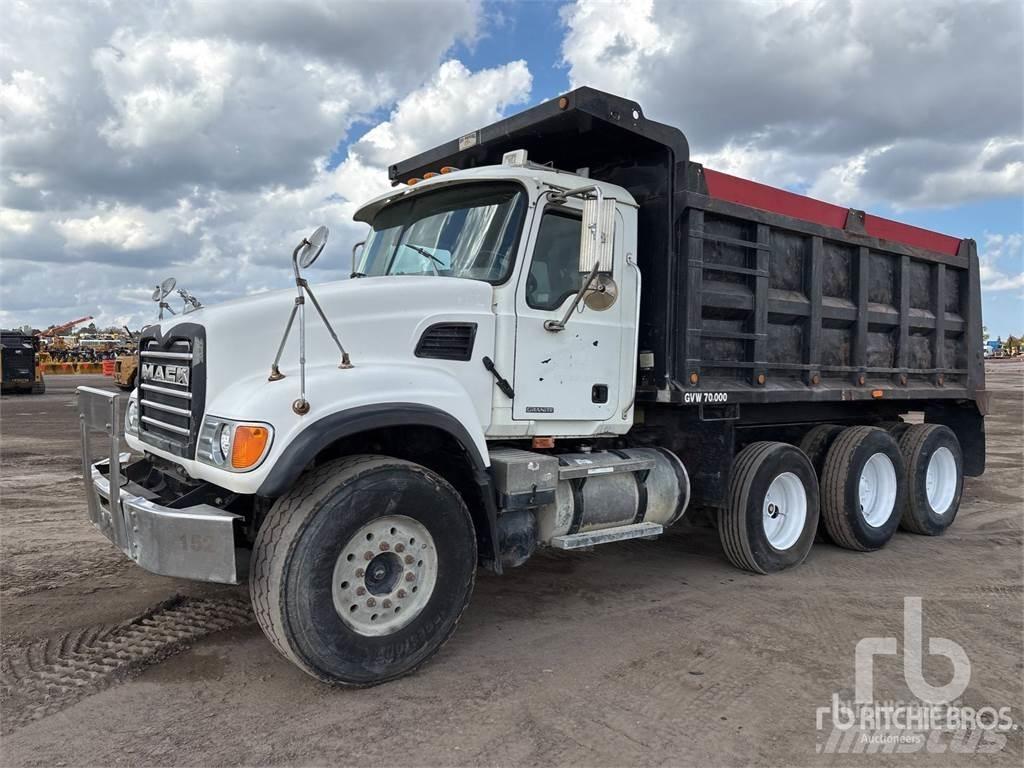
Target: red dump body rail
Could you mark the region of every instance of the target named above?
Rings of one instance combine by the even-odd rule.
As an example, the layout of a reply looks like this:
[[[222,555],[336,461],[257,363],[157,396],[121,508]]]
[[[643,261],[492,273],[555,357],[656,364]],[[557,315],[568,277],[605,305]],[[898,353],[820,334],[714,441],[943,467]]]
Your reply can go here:
[[[711,197],[838,229],[846,228],[849,209],[833,204],[717,171],[705,168],[704,173],[708,191]],[[956,255],[961,239],[870,214],[865,214],[863,221],[864,233],[870,236],[944,254]]]

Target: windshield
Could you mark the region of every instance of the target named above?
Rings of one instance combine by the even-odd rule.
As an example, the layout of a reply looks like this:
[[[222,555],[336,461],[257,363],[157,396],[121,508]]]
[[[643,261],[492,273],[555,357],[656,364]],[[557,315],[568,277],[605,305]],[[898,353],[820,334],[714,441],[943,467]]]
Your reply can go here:
[[[510,273],[526,209],[526,198],[521,186],[509,182],[491,183],[482,182],[444,188],[399,201],[382,209],[375,217],[356,274],[363,276],[399,275],[431,275],[466,278],[496,283],[504,281]]]

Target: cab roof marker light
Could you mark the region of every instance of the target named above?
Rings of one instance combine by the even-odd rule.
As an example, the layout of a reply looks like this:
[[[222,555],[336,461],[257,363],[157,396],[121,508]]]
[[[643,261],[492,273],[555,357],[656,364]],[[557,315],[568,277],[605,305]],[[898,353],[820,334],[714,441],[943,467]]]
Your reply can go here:
[[[442,175],[454,172],[459,170],[458,168],[450,166],[445,166],[439,169]]]
[[[423,175],[423,179],[426,180],[438,176],[438,173],[431,171],[432,172],[427,172]]]
[[[510,167],[524,167],[527,165],[528,157],[526,149],[520,149],[504,153],[502,160],[502,165]]]
[[[413,186],[421,181],[422,181],[422,179],[417,177],[414,177],[407,180],[406,183],[409,186]]]

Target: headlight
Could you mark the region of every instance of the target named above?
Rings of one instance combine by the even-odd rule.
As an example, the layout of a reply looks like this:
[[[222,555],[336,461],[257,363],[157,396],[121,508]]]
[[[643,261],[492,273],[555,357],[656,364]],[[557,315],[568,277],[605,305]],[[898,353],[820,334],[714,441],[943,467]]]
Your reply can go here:
[[[214,457],[218,464],[224,464],[231,456],[232,425],[225,424],[220,427],[219,433],[218,444],[214,453]]]
[[[256,468],[265,457],[271,445],[273,430],[268,424],[247,423],[207,416],[204,421],[200,432],[196,456],[199,461],[230,471],[241,472]]]
[[[131,398],[128,403],[125,419],[125,433],[130,435],[137,436],[139,429],[139,409],[137,399]]]

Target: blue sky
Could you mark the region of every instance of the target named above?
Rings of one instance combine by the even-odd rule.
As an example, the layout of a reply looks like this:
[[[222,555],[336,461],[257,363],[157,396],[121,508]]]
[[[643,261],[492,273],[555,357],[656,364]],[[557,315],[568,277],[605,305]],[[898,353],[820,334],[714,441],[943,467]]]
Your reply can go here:
[[[387,164],[583,84],[637,99],[649,117],[679,126],[690,140],[693,158],[714,168],[976,241],[982,258],[985,322],[993,336],[1024,333],[1024,151],[1021,4],[1010,0],[900,2],[889,0],[706,2],[679,0],[516,2],[485,0],[327,4],[309,0],[253,4],[240,16],[235,0],[172,0],[159,7],[118,0],[97,7],[58,0],[45,4],[14,0],[8,23],[0,33],[0,116],[3,120],[3,198],[0,204],[0,323],[44,325],[88,313],[107,323],[139,325],[152,313],[147,296],[160,277],[173,273],[194,292],[212,302],[287,284],[286,245],[316,223],[329,223],[340,251],[323,276],[340,278],[347,270],[347,244],[360,236],[350,217],[361,200],[387,187]]]

